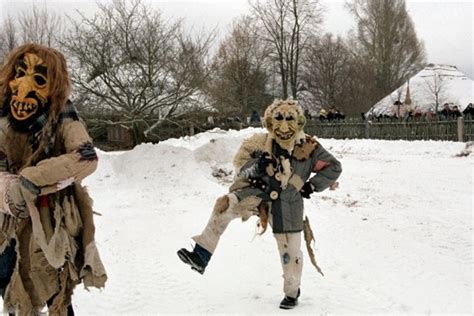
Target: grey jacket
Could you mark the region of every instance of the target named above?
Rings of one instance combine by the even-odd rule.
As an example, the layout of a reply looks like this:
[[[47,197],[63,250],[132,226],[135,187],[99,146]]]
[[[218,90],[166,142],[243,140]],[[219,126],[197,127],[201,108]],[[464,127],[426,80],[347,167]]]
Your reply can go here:
[[[242,176],[237,179],[231,190],[241,200],[250,196],[259,196],[265,201],[271,202],[272,223],[273,233],[299,232],[303,230],[303,200],[300,191],[305,182],[309,181],[317,193],[326,189],[337,180],[342,171],[341,164],[337,159],[323,148],[314,138],[307,136],[303,143],[296,146],[291,155],[286,154],[291,164],[291,176],[286,188],[281,188],[277,180],[267,174],[255,174],[256,166],[258,159],[258,153],[265,150],[265,143],[268,143],[268,134],[256,134],[244,142],[237,153],[234,163]],[[272,155],[277,161],[276,170],[279,166],[282,150],[272,139],[271,146]],[[250,186],[249,178],[258,176],[266,185],[266,190]],[[270,198],[269,192],[278,190],[278,198],[274,199]]]

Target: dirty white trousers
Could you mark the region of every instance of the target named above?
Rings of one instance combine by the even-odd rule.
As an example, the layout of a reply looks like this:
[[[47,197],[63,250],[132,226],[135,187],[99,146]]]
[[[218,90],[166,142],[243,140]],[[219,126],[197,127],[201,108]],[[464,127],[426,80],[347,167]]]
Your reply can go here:
[[[231,220],[238,218],[248,217],[248,211],[258,206],[261,200],[251,199],[243,199],[239,204],[237,197],[231,193],[226,196],[230,199],[228,208],[221,212],[215,210],[213,211],[207,224],[203,231],[198,235],[193,237],[194,241],[213,254],[221,237]],[[286,296],[292,297],[296,297],[300,286],[302,273],[303,257],[301,247],[302,231],[295,233],[290,233],[274,234],[278,248],[283,271],[284,285],[283,289]],[[269,221],[271,225],[271,215]]]

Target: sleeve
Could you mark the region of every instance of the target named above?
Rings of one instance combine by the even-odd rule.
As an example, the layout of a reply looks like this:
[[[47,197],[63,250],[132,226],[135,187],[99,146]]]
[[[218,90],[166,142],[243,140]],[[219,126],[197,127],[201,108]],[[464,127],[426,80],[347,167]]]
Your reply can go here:
[[[316,173],[309,181],[313,187],[315,192],[320,192],[326,189],[337,180],[340,175],[342,171],[342,167],[340,162],[332,155],[327,151],[319,144],[318,145],[314,152],[313,152],[311,161],[312,163],[312,172]]]
[[[95,171],[97,167],[98,159],[90,137],[87,132],[85,127],[81,121],[75,120],[63,124],[60,129],[58,134],[62,136],[65,150],[65,154],[40,161],[36,166],[27,167],[20,172],[23,184],[30,190],[39,194],[49,193],[58,191],[71,184],[80,181]]]
[[[8,171],[8,162],[5,145],[5,137],[6,139],[4,128],[4,124],[3,120],[0,120],[0,172],[3,173]]]
[[[240,177],[251,178],[256,178],[261,176],[261,174],[258,169],[258,159],[256,158],[251,158],[241,167],[237,175]]]
[[[10,215],[13,215],[9,204],[10,200],[8,197],[8,192],[12,182],[17,180],[18,176],[10,173],[8,169],[8,160],[6,152],[5,143],[5,135],[4,126],[2,121],[0,121],[0,201],[0,212]]]
[[[258,177],[259,175],[257,164],[258,158],[264,149],[264,145],[266,137],[264,134],[256,134],[251,137],[245,140],[239,148],[234,158],[233,162],[236,172],[237,176],[242,177],[248,178],[253,177]]]

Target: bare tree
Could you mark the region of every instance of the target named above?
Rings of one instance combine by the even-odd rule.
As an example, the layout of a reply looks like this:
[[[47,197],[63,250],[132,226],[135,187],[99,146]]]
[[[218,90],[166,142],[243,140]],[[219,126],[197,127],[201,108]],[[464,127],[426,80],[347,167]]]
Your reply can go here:
[[[50,47],[58,47],[59,37],[62,33],[63,23],[63,19],[60,15],[48,11],[47,8],[40,8],[34,5],[31,10],[26,10],[21,12],[17,20],[19,32],[19,36],[22,43],[32,42],[44,45]]]
[[[304,49],[308,39],[316,34],[322,21],[322,12],[319,0],[260,0],[250,1],[254,16],[260,21],[264,30],[262,33],[264,39],[272,49],[271,54],[278,66],[278,70],[281,78],[281,96],[286,99],[290,94],[296,99],[299,86],[300,64]]]
[[[48,12],[46,8],[41,9],[34,5],[31,9],[22,10],[16,17],[8,15],[0,27],[0,61],[14,48],[19,45],[32,42],[41,44],[50,47],[59,48],[59,39],[62,33],[63,21],[62,17],[56,14]]]
[[[346,107],[346,113],[349,115],[358,115],[363,112],[365,112],[372,106],[374,101],[379,99],[379,95],[373,87],[375,80],[375,73],[369,60],[366,59],[351,52],[351,58],[349,62],[350,71],[351,75],[347,87],[345,94],[350,105]],[[354,47],[354,43],[349,39],[347,47],[350,48]]]
[[[344,109],[350,105],[347,97],[348,83],[350,79],[351,73],[350,61],[351,57],[346,46],[341,37],[333,38],[333,34],[326,34],[320,39],[311,42],[303,63],[302,77],[308,90],[316,98],[318,105],[326,107],[336,107],[340,109]]]
[[[17,33],[17,29],[12,16],[8,15],[0,28],[0,62],[4,59],[8,53],[16,47],[18,42]]]
[[[400,85],[415,72],[422,68],[425,58],[423,43],[418,40],[413,23],[406,9],[405,0],[354,0],[346,5],[356,19],[357,27],[353,42],[354,53],[362,60],[366,71],[374,74],[374,81],[372,85],[368,81],[365,88],[375,91],[373,102],[382,97]]]
[[[269,102],[269,98],[266,92],[266,87],[268,80],[268,75],[265,68],[265,63],[268,53],[268,49],[259,41],[258,34],[258,30],[253,22],[252,18],[248,16],[243,16],[233,23],[231,32],[221,43],[213,63],[215,70],[213,78],[209,86],[209,92],[213,100],[214,107],[227,115],[236,115],[242,118],[248,116],[252,110],[261,110]]]
[[[446,99],[445,91],[446,89],[446,82],[435,68],[433,71],[433,76],[429,76],[423,77],[425,84],[424,88],[426,92],[428,92],[434,103],[435,109],[435,113],[438,113],[440,104],[444,103]]]
[[[74,60],[77,71],[73,74],[73,81],[88,107],[99,107],[115,114],[120,118],[117,122],[107,122],[113,124],[120,124],[133,128],[135,144],[152,134],[152,130],[164,121],[171,119],[191,106],[193,99],[198,98],[199,87],[210,76],[206,63],[207,53],[212,39],[212,35],[192,37],[183,33],[181,21],[171,23],[163,20],[160,13],[145,5],[139,0],[130,1],[115,0],[109,5],[99,5],[98,13],[92,18],[88,18],[83,15],[81,21],[70,20],[74,28],[62,43]]]

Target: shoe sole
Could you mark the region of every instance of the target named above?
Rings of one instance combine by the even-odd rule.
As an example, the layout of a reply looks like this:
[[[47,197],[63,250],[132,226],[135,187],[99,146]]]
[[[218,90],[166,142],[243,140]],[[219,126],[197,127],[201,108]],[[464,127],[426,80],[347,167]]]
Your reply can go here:
[[[288,310],[291,309],[296,308],[294,307],[298,306],[298,300],[297,302],[296,300],[295,305],[291,306],[287,305],[284,305],[280,304],[279,308],[282,309]],[[298,295],[299,297],[299,292]]]
[[[287,310],[295,308],[298,304],[297,304],[293,306],[280,305],[279,308],[282,309],[283,309]]]
[[[192,270],[196,271],[201,274],[205,274],[204,273],[205,270],[201,267],[196,265],[184,252],[178,251],[177,254],[178,256],[181,260],[183,262],[186,264],[190,265]]]

